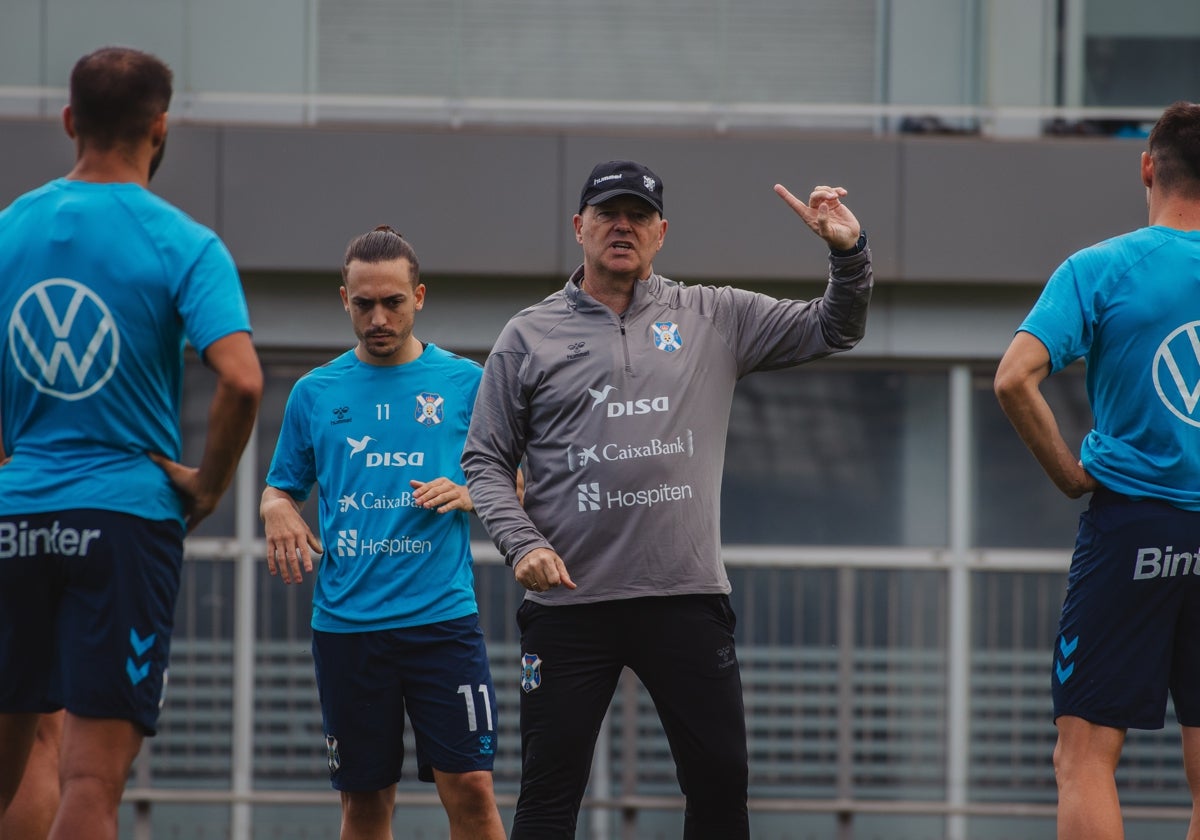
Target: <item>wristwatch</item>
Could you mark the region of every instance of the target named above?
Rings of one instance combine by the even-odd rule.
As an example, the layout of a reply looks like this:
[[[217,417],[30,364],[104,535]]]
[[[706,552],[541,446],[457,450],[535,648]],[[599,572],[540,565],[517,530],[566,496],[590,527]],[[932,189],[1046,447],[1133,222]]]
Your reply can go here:
[[[832,256],[841,257],[846,257],[853,256],[861,252],[865,249],[867,240],[865,228],[860,231],[860,236],[852,248],[845,250],[831,248],[830,252]]]

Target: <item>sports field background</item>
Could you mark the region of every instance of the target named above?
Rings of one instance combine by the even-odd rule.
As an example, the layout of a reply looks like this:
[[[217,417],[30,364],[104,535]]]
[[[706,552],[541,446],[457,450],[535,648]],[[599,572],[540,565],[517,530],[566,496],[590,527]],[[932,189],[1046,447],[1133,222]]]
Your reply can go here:
[[[58,120],[70,63],[102,43],[126,43],[160,53],[177,71],[171,142],[155,189],[223,236],[241,268],[268,380],[260,425],[233,492],[191,541],[163,727],[136,766],[122,823],[126,838],[329,837],[337,825],[308,654],[308,586],[288,588],[265,574],[256,503],[286,397],[297,376],[346,348],[351,335],[337,296],[339,256],[351,235],[388,222],[415,242],[430,292],[417,335],[481,360],[508,316],[560,287],[579,257],[569,221],[581,178],[598,159],[642,159],[664,177],[669,235],[656,269],[683,282],[734,283],[781,297],[813,297],[824,284],[825,253],[770,192],[776,180],[801,191],[816,183],[842,183],[870,236],[878,282],[865,341],[849,355],[791,372],[755,375],[741,383],[731,419],[722,528],[732,578],[751,735],[753,836],[775,840],[1035,839],[1053,836],[1049,653],[1078,506],[1057,496],[1001,416],[989,387],[997,359],[1049,273],[1073,249],[1144,223],[1143,190],[1135,170],[1146,124],[1200,74],[1200,6],[1182,0],[800,0],[611,0],[155,0],[0,0],[0,203],[66,171],[72,155]],[[645,696],[632,681],[615,699],[580,838],[676,838],[681,817],[666,746]],[[1163,733],[1132,733],[1119,777],[1131,837],[1179,837],[1188,800],[1171,716]],[[517,785],[515,587],[479,530],[477,584],[502,707],[497,783],[507,820]],[[442,837],[443,816],[426,786],[404,783],[396,837]],[[1047,388],[1074,444],[1089,426],[1080,370],[1068,371]],[[210,381],[192,359],[183,425],[188,458],[198,458]]]

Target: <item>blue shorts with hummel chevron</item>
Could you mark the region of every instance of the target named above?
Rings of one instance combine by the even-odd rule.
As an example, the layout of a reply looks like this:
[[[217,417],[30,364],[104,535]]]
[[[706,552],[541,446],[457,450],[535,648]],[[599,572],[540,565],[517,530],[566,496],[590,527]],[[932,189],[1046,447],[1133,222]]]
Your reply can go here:
[[[1066,714],[1114,728],[1160,729],[1164,725],[1168,691],[1174,703],[1176,716],[1183,726],[1200,726],[1200,512],[1186,511],[1156,500],[1133,500],[1103,488],[1095,492],[1080,522],[1054,649],[1051,679],[1055,719]]]
[[[148,735],[155,734],[165,686],[170,643],[183,554],[183,528],[178,522],[148,520],[123,513],[93,509],[79,509],[26,515],[0,515],[0,712],[46,712],[64,708],[78,716],[130,720]]]

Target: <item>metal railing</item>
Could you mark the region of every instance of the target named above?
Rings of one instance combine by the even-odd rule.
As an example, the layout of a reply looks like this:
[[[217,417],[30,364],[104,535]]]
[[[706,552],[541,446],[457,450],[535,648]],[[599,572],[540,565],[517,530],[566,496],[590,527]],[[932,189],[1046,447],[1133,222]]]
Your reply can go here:
[[[985,639],[979,628],[955,628],[946,619],[949,568],[955,561],[945,550],[727,548],[725,558],[733,576],[751,761],[751,812],[766,820],[770,815],[823,816],[836,820],[838,840],[849,840],[862,820],[880,815],[943,819],[947,838],[979,819],[1052,819],[1055,793],[1050,758],[1055,733],[1049,719],[1048,653]],[[226,836],[225,811],[242,812],[238,840],[251,835],[255,811],[272,806],[321,807],[336,815],[338,801],[325,776],[320,713],[304,627],[291,638],[256,638],[251,645],[251,684],[239,686],[234,658],[240,642],[224,631],[202,637],[178,635],[173,650],[169,697],[160,737],[147,742],[126,795],[137,838],[160,835],[163,805],[191,806],[189,821],[206,805],[217,836]],[[673,766],[653,705],[637,680],[626,674],[612,704],[599,747],[579,836],[600,839],[650,836],[646,821],[655,811],[676,814],[682,809]],[[1169,733],[1129,739],[1121,779],[1127,819],[1169,823],[1186,821],[1190,813],[1176,738]],[[509,602],[485,623],[498,699],[500,728],[495,777],[501,808],[512,808],[519,781],[518,650]],[[978,577],[971,598],[985,601],[989,575],[1034,574],[1049,589],[1059,588],[1067,557],[1051,552],[971,552],[961,560]],[[233,582],[231,542],[195,540],[189,544],[189,564],[212,574],[212,584],[192,582],[192,587],[209,594]],[[495,604],[501,592],[516,590],[491,546],[478,544],[476,572],[481,605]],[[429,786],[406,780],[399,787],[397,821],[423,811],[441,815],[436,794]],[[966,667],[966,742],[952,741],[950,691],[956,667]],[[800,597],[830,600],[829,613],[800,622],[784,600]],[[925,604],[942,606],[942,616],[908,617],[913,587],[926,592]],[[965,664],[952,661],[950,637],[961,631],[972,639]],[[182,628],[210,594],[181,604]],[[952,765],[967,768],[958,800],[950,775]],[[235,709],[251,709],[251,721],[235,721]],[[251,560],[257,567],[261,544],[251,543]]]
[[[512,128],[572,130],[652,127],[724,134],[781,130],[859,130],[880,134],[897,133],[939,126],[948,133],[991,133],[991,126],[1025,122],[1035,136],[1052,123],[1152,122],[1161,115],[1161,107],[1052,107],[797,103],[570,100],[506,98],[214,92],[184,91],[174,97],[171,113],[173,122],[215,124],[266,124],[308,126],[339,123],[388,124],[454,129],[477,128]],[[68,97],[65,88],[26,86],[0,86],[0,118],[57,118]]]

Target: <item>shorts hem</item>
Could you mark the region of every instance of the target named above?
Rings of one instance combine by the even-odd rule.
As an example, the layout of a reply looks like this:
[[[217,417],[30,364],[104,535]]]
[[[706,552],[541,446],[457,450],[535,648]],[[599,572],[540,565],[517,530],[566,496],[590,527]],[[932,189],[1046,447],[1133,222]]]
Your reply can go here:
[[[483,772],[494,773],[494,761],[485,762],[480,762],[469,766],[457,767],[445,767],[428,764],[420,765],[418,769],[418,777],[421,781],[434,782],[434,771],[449,774],[463,774],[473,772]]]
[[[353,783],[339,784],[339,780],[330,779],[331,788],[341,793],[370,793],[384,790],[392,785],[398,784],[402,779],[402,775],[396,777],[393,781],[385,782],[381,784],[372,782]]]
[[[1165,729],[1165,715],[1157,720],[1157,722],[1145,719],[1131,721],[1098,715],[1084,711],[1068,710],[1055,710],[1053,717],[1055,724],[1060,717],[1068,716],[1079,718],[1094,725],[1121,730],[1131,729],[1151,731]]]
[[[36,702],[32,704],[16,703],[9,705],[4,705],[0,704],[0,714],[11,714],[15,715],[24,714],[53,714],[65,708],[61,705],[42,702]]]

